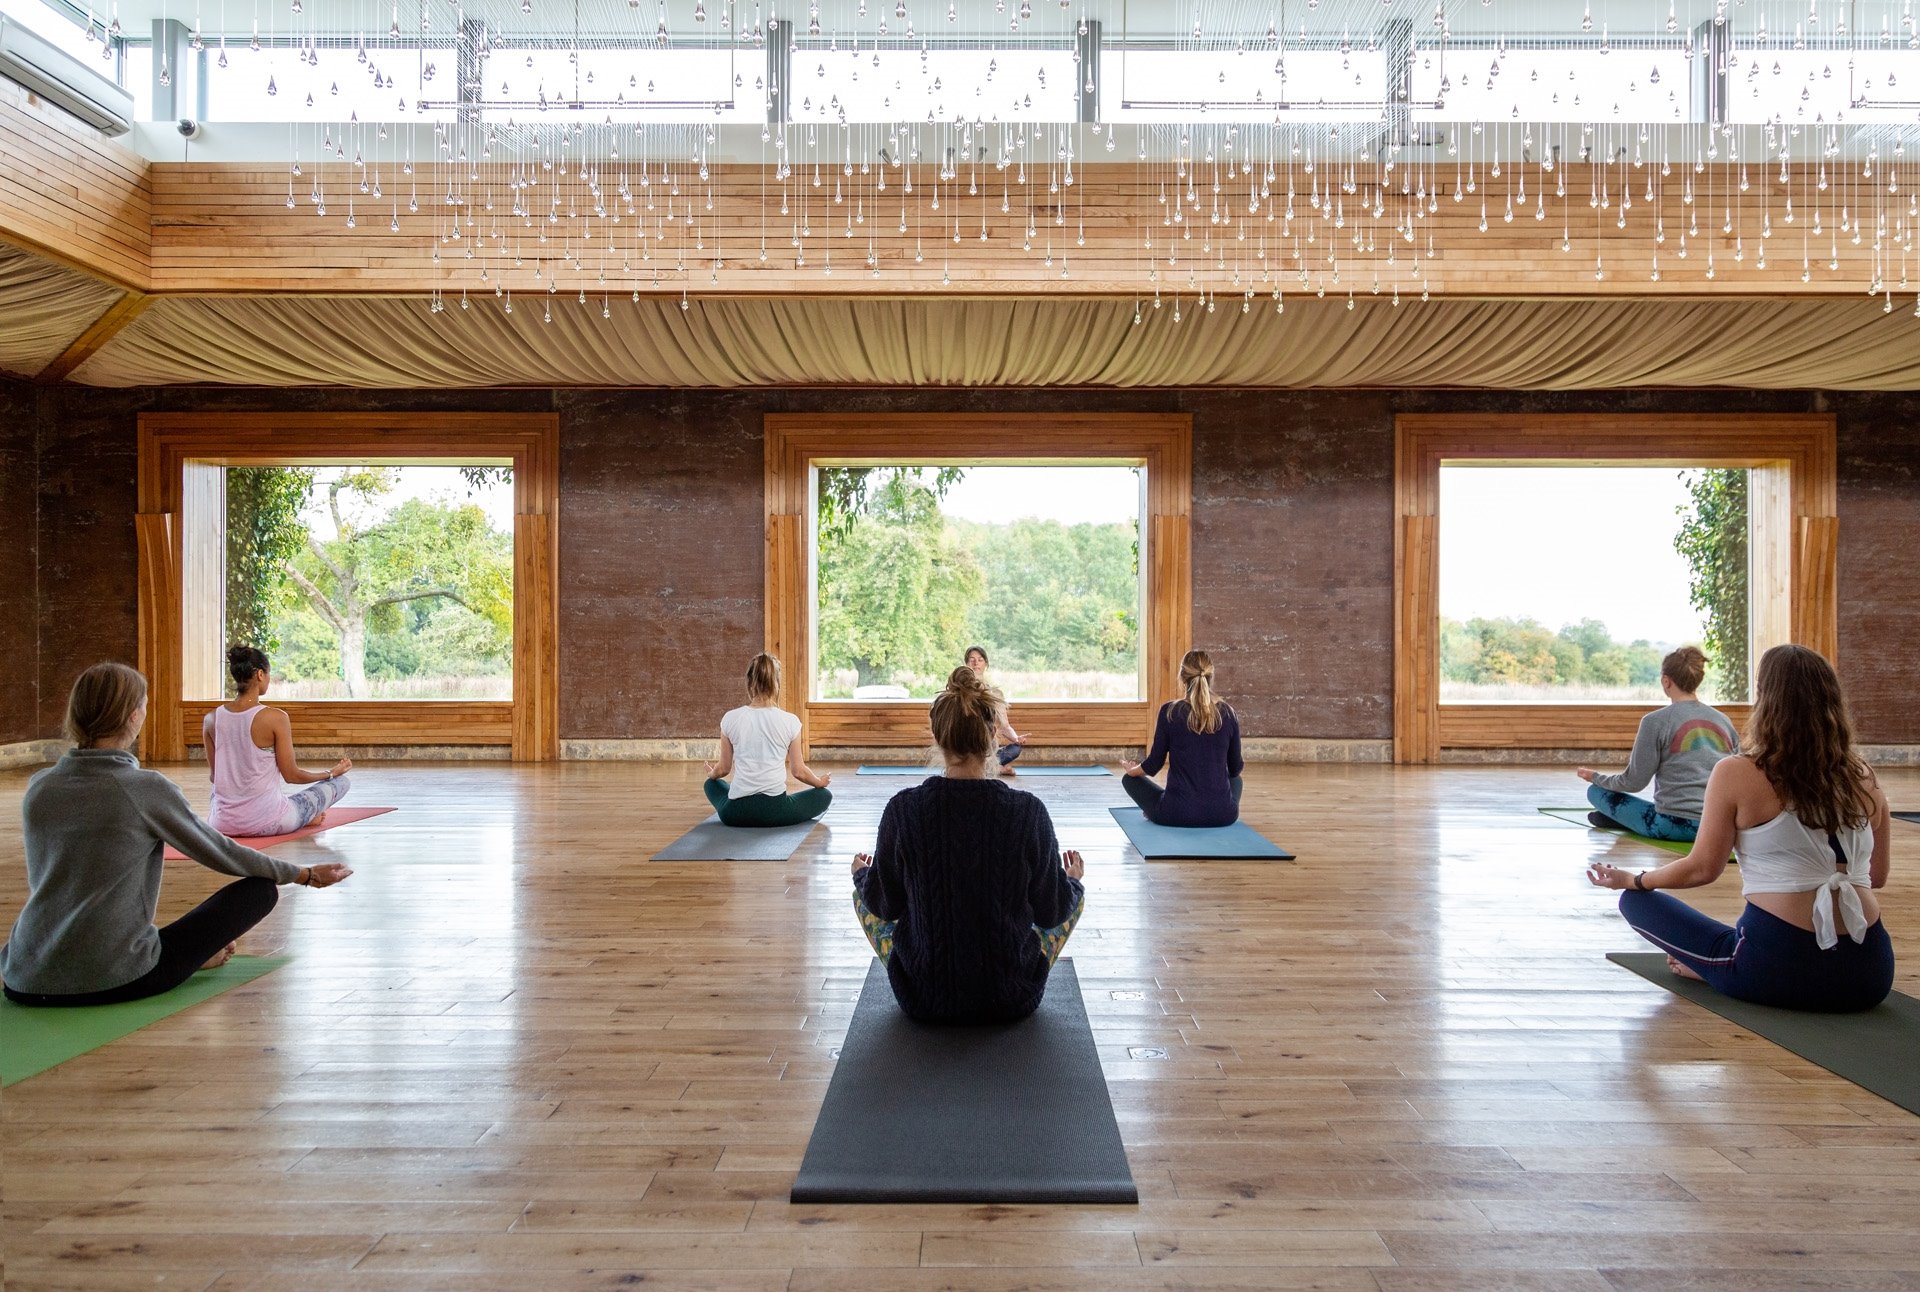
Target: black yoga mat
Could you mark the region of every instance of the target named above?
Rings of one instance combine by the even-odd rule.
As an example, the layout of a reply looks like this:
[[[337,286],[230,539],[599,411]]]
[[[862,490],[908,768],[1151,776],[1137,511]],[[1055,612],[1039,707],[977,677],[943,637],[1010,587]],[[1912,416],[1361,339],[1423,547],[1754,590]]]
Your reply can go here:
[[[1006,1025],[925,1025],[907,1019],[893,998],[884,966],[873,961],[791,1194],[793,1203],[1138,1203],[1138,1199],[1071,959],[1056,964],[1040,1009],[1028,1019]]]
[[[1910,824],[1920,825],[1920,812],[1897,811],[1890,814],[1895,818]]]
[[[1732,999],[1695,980],[1681,978],[1670,971],[1661,953],[1612,953],[1606,958],[1827,1070],[1914,1113],[1920,1111],[1920,1000],[1895,992],[1873,1010],[1850,1014],[1823,1014],[1786,1010]]]
[[[809,821],[789,826],[750,828],[729,827],[720,822],[717,815],[710,816],[652,857],[653,861],[710,861],[714,860],[783,861],[790,859],[819,822]]]

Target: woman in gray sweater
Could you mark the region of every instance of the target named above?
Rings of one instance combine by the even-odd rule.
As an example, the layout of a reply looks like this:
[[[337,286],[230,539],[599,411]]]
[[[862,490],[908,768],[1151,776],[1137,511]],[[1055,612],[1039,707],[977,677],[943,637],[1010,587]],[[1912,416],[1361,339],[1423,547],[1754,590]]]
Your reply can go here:
[[[142,769],[130,750],[145,720],[147,689],[144,677],[122,664],[102,663],[83,672],[71,692],[66,729],[76,745],[59,763],[34,775],[21,804],[30,895],[0,953],[5,998],[24,1005],[72,1006],[116,1003],[158,995],[183,983],[198,969],[220,965],[233,954],[237,939],[274,909],[280,884],[329,887],[353,873],[345,865],[296,866],[234,843],[195,817],[179,788],[159,773]],[[211,869],[242,877],[163,929],[155,927],[165,844]]]
[[[1641,720],[1627,769],[1613,776],[1583,767],[1575,773],[1589,784],[1590,823],[1601,829],[1623,829],[1648,838],[1687,842],[1696,840],[1709,776],[1719,761],[1739,751],[1738,736],[1731,721],[1696,697],[1709,661],[1697,647],[1686,646],[1669,653],[1662,661],[1661,687],[1672,703]],[[1656,783],[1653,802],[1634,796],[1651,782]]]

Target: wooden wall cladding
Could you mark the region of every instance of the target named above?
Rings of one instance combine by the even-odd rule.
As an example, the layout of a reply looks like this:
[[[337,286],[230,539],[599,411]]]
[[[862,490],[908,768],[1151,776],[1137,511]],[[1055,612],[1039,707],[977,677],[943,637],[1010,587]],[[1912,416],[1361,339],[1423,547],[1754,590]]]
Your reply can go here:
[[[1012,723],[1027,742],[1038,745],[1130,746],[1143,743],[1149,737],[1155,706],[1145,702],[1014,702],[1010,705]],[[815,747],[932,746],[927,702],[912,703],[812,702],[805,706],[809,740]]]
[[[1640,719],[1652,708],[1653,704],[1485,705],[1449,704],[1440,706],[1438,718],[1438,744],[1443,749],[1571,749],[1616,750],[1632,747]],[[1723,704],[1714,706],[1742,730],[1750,712],[1750,705]]]
[[[1731,259],[1740,235],[1752,247],[1765,214],[1817,184],[1816,167],[1793,166],[1782,184],[1778,167],[1715,167],[1695,183],[1704,196],[1694,209],[1676,172],[1651,199],[1636,198],[1626,228],[1592,219],[1584,196],[1604,183],[1619,187],[1618,170],[1571,162],[1561,168],[1576,219],[1578,256],[1563,253],[1559,199],[1547,200],[1548,220],[1493,218],[1482,231],[1482,200],[1443,201],[1427,220],[1436,252],[1400,290],[1446,296],[1684,297],[1693,296],[1856,296],[1873,274],[1873,247],[1840,240],[1833,249],[1841,268],[1802,280],[1800,255],[1780,254],[1709,281],[1702,274],[1708,247]],[[303,181],[342,191],[325,217],[307,200],[288,210],[286,166],[263,163],[154,163],[151,289],[165,293],[422,293],[451,286],[483,287],[457,258],[431,259],[443,217],[424,202],[417,213],[398,206],[348,229],[346,192],[363,178],[345,166],[319,165]],[[1093,162],[1077,167],[1073,193],[1063,207],[1072,236],[1071,278],[1064,282],[1038,249],[1024,251],[1027,207],[986,211],[987,238],[960,239],[918,265],[908,240],[881,238],[882,280],[860,273],[825,274],[785,253],[764,261],[757,255],[765,226],[787,227],[781,188],[759,166],[731,164],[710,169],[717,214],[701,227],[703,242],[720,260],[718,291],[734,295],[1028,295],[1065,289],[1085,295],[1134,296],[1141,290],[1139,212],[1158,225],[1165,208],[1159,178],[1128,163]],[[1249,247],[1267,235],[1261,253],[1290,290],[1300,255],[1266,205],[1246,223]],[[1675,230],[1698,224],[1693,261],[1668,260],[1657,280],[1646,269],[1656,218]],[[629,214],[617,237],[679,235],[662,212]],[[544,291],[530,247],[523,267],[494,266],[493,278],[517,290]],[[673,279],[650,285],[636,276],[613,290],[679,294]],[[473,169],[503,188],[513,171],[506,164],[482,163]],[[1363,179],[1348,208],[1364,205],[1378,186]],[[1643,168],[1632,173],[1637,185],[1652,179]],[[1725,215],[1734,219],[1734,233],[1720,230]],[[1408,199],[1394,193],[1388,210]],[[1608,271],[1596,277],[1596,256]]]
[[[144,754],[153,761],[178,761],[198,738],[200,718],[212,702],[185,699],[183,684],[183,504],[190,465],[246,466],[361,462],[398,464],[432,461],[512,465],[515,495],[514,677],[512,702],[309,702],[287,705],[301,741],[330,744],[511,745],[516,762],[558,758],[559,431],[557,415],[512,413],[141,413],[138,419],[139,659],[152,691]]]
[[[1128,704],[1102,702],[1019,705],[1018,730],[1035,745],[1135,744],[1149,738],[1152,710],[1177,694],[1177,663],[1191,643],[1193,594],[1191,569],[1192,417],[1153,413],[829,414],[770,414],[765,417],[766,649],[782,658],[785,674],[781,704],[801,714],[809,743],[827,746],[924,743],[928,738],[924,705],[878,705],[807,701],[811,672],[807,510],[813,464],[914,463],[973,465],[1064,462],[1142,465],[1146,468],[1146,656],[1148,701]],[[941,448],[964,444],[964,453]]]
[[[149,279],[152,238],[152,209],[147,160],[40,100],[12,81],[0,78],[0,221],[0,237],[124,288],[144,290]]]
[[[1752,611],[1755,654],[1786,639],[1811,646],[1833,659],[1838,645],[1836,470],[1836,419],[1824,414],[1725,415],[1715,414],[1407,414],[1396,417],[1396,515],[1394,707],[1395,759],[1400,762],[1435,762],[1444,748],[1616,748],[1629,746],[1645,705],[1444,705],[1439,698],[1439,473],[1443,464],[1716,466],[1754,468]]]

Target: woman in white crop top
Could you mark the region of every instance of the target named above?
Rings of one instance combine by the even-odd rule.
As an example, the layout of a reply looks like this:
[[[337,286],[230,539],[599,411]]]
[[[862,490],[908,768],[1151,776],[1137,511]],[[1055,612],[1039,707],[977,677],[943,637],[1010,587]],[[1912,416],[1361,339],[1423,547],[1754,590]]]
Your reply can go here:
[[[794,825],[820,817],[831,803],[830,774],[816,774],[804,760],[799,739],[803,727],[798,717],[776,706],[782,672],[777,658],[762,652],[750,661],[746,674],[749,703],[727,712],[721,719],[720,759],[706,764],[705,794],[723,825],[746,828]],[[794,793],[787,792],[789,775],[810,788]]]
[[[351,759],[342,758],[326,772],[304,771],[295,760],[290,721],[284,711],[260,703],[272,680],[268,656],[253,647],[235,646],[228,651],[228,666],[237,691],[236,699],[210,711],[203,721],[203,743],[213,788],[209,824],[229,837],[244,838],[289,834],[321,820],[327,809],[346,796]],[[303,787],[290,795],[285,792],[288,785]]]
[[[1759,664],[1744,754],[1720,760],[1710,775],[1697,840],[1687,857],[1641,873],[1596,863],[1587,873],[1597,886],[1621,889],[1620,908],[1632,929],[1665,952],[1674,973],[1701,980],[1727,996],[1783,1008],[1820,1012],[1849,1012],[1874,1008],[1890,993],[1894,974],[1893,950],[1874,890],[1884,887],[1889,875],[1888,804],[1872,772],[1853,750],[1850,724],[1838,679],[1828,661],[1807,647],[1788,645],[1766,651]],[[1703,887],[1721,877],[1730,851],[1737,851],[1746,906],[1736,926],[1724,926],[1657,889]]]

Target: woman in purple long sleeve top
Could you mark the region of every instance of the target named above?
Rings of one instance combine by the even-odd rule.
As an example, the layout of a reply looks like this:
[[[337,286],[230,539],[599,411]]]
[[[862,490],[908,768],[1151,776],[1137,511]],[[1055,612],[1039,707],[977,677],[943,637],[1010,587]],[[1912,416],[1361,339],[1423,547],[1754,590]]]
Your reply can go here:
[[[1238,722],[1232,708],[1212,693],[1213,662],[1205,651],[1192,650],[1182,659],[1180,674],[1186,697],[1166,704],[1158,712],[1152,749],[1142,763],[1126,763],[1122,787],[1150,820],[1163,826],[1203,828],[1227,826],[1237,821],[1243,763]],[[1168,765],[1165,789],[1150,779]]]

